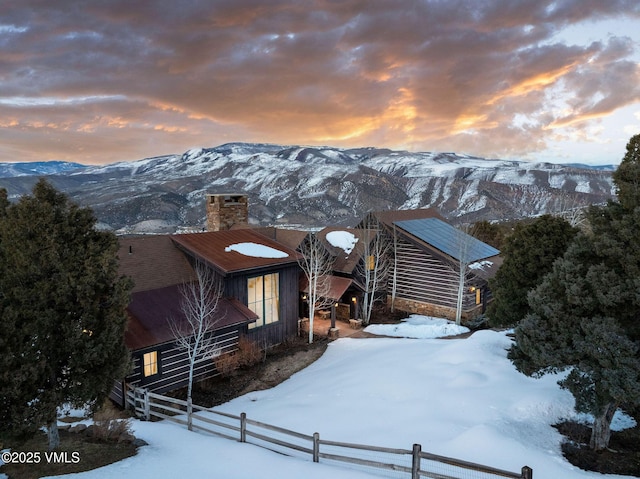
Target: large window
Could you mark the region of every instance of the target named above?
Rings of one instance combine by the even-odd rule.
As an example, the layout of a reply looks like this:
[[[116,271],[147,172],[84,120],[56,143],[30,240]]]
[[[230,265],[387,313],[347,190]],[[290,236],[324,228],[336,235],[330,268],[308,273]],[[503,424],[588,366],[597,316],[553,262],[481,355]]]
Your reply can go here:
[[[279,273],[265,275],[248,279],[248,307],[259,316],[256,322],[249,325],[250,329],[279,321]]]
[[[143,355],[143,373],[144,377],[152,376],[153,375],[158,374],[158,370],[157,351],[152,351]]]

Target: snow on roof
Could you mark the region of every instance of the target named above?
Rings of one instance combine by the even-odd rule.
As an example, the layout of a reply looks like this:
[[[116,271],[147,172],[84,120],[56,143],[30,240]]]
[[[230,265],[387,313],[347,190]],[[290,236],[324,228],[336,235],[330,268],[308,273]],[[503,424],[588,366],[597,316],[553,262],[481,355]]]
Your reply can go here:
[[[475,262],[469,265],[468,268],[473,269],[479,269],[483,270],[486,266],[492,266],[494,262],[486,260],[482,260],[484,261]]]
[[[332,246],[340,248],[344,250],[347,255],[350,254],[358,240],[355,235],[347,231],[337,230],[339,231],[332,231],[326,234],[326,239]]]
[[[268,246],[251,242],[231,244],[225,248],[225,252],[234,251],[246,256],[264,258],[284,258],[289,256],[287,253]]]

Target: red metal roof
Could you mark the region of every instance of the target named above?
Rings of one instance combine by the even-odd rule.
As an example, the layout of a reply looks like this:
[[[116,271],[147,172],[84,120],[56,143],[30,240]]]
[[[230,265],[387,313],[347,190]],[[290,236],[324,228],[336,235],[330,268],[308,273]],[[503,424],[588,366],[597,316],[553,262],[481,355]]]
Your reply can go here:
[[[352,279],[348,278],[330,275],[328,278],[330,282],[328,297],[328,299],[335,300],[339,300],[353,283]],[[305,275],[301,275],[299,283],[299,287],[300,291],[307,293],[309,292],[308,281]]]
[[[223,274],[227,273],[288,264],[297,262],[301,255],[292,249],[251,229],[238,229],[232,230],[176,235],[172,236],[173,241],[182,249],[193,256],[205,261]],[[227,250],[229,246],[241,243],[253,243],[269,247],[287,254],[284,258],[265,258],[245,255],[238,252]]]
[[[129,319],[125,336],[125,343],[130,350],[137,350],[172,341],[174,337],[169,322],[175,320],[178,324],[186,320],[180,307],[182,296],[180,284],[168,287],[133,293],[131,302],[128,307]],[[221,298],[215,315],[220,318],[212,330],[216,330],[237,324],[242,324],[254,321],[259,317],[235,298]]]

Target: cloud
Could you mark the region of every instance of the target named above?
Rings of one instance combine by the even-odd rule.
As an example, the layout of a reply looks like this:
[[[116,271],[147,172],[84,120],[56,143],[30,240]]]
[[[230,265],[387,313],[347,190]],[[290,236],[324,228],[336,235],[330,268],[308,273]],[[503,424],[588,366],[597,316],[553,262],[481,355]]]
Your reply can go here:
[[[564,0],[555,2],[496,0],[484,3],[470,0],[406,2],[401,0],[293,1],[230,0],[211,2],[185,1],[130,2],[125,0],[97,2],[27,0],[6,9],[0,27],[1,113],[7,126],[1,134],[0,160],[44,158],[102,162],[176,152],[195,145],[210,146],[230,140],[346,146],[368,145],[430,150],[458,150],[499,157],[524,156],[545,149],[551,129],[574,128],[639,101],[637,47],[629,38],[613,37],[585,44],[570,44],[555,37],[565,27],[608,18],[640,19],[640,8],[635,1]]]

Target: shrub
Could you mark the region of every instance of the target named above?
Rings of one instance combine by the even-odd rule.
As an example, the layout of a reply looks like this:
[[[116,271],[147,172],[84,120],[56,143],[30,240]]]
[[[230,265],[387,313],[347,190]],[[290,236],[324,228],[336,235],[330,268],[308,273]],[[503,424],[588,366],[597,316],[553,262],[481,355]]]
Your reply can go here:
[[[117,440],[121,435],[125,434],[132,435],[131,424],[131,418],[121,418],[121,413],[111,406],[105,406],[94,414],[94,426],[92,430],[93,437],[100,440]]]
[[[238,347],[235,351],[218,356],[214,360],[216,368],[223,377],[227,377],[232,375],[240,368],[246,368],[255,365],[263,360],[263,350],[257,344],[243,336],[239,338]]]
[[[232,375],[238,369],[240,364],[239,357],[236,351],[228,353],[217,356],[214,360],[216,369],[223,377],[227,377]]]
[[[263,352],[261,348],[254,342],[243,336],[239,340],[237,353],[240,357],[240,367],[249,367],[255,365],[263,360]]]

